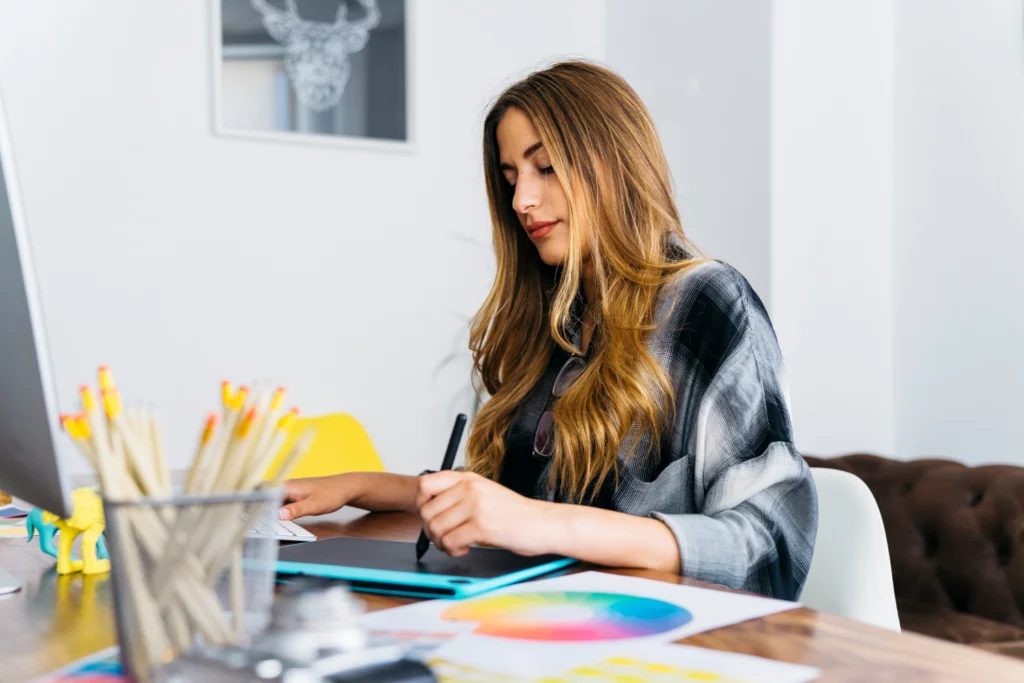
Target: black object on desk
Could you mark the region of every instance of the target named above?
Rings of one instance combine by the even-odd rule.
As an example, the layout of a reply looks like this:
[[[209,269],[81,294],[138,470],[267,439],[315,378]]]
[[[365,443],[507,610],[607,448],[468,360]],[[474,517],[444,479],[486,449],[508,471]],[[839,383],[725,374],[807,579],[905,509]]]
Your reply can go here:
[[[472,547],[467,555],[457,558],[441,553],[434,553],[424,560],[416,560],[409,551],[413,543],[356,538],[339,537],[281,548],[276,568],[278,574],[294,574],[346,580],[352,590],[357,591],[418,597],[451,598],[467,597],[543,575],[573,564],[576,560],[556,555],[524,557],[503,549]]]
[[[450,470],[454,463],[454,459],[458,449],[467,420],[467,416],[460,413],[456,418],[445,455],[441,467],[441,471]],[[422,530],[416,544],[416,558],[418,562],[429,548],[429,541],[424,530]]]

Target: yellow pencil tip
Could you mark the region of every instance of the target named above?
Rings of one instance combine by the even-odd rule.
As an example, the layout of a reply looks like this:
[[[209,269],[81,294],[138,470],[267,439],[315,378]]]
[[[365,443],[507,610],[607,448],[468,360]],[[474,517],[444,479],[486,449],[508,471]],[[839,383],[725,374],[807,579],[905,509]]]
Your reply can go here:
[[[226,380],[221,383],[222,398],[222,402],[225,407],[231,407],[234,394],[234,389],[232,383]]]
[[[97,403],[95,395],[92,390],[88,385],[83,385],[80,389],[80,394],[82,401],[84,413],[93,413],[97,408]]]
[[[244,407],[249,391],[248,387],[242,385],[232,400],[231,408],[234,410],[239,411]]]
[[[277,412],[281,410],[283,406],[287,393],[283,387],[278,387],[275,392],[272,399],[270,408],[271,412]]]
[[[297,420],[298,414],[298,408],[294,408],[290,411],[279,420],[277,424],[277,429],[286,432],[291,430]]]
[[[81,438],[88,439],[92,436],[91,428],[85,415],[79,415],[75,420],[78,430],[81,435]]]
[[[112,390],[115,386],[112,373],[108,366],[100,366],[99,371],[99,384],[101,392]]]
[[[77,440],[80,436],[77,422],[74,417],[66,414],[60,416],[60,421],[63,428],[70,437]]]
[[[104,391],[102,394],[103,404],[108,418],[114,419],[121,415],[123,411],[123,407],[120,394],[116,389]]]

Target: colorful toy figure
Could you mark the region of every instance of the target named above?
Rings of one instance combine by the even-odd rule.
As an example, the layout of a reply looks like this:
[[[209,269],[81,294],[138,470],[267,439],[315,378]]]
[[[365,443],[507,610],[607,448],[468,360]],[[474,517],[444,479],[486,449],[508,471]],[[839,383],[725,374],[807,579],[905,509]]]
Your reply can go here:
[[[43,522],[43,514],[50,515],[40,508],[34,508],[28,515],[26,520],[27,536],[28,543],[32,541],[35,534],[38,533],[39,537],[39,544],[41,551],[55,558],[57,557],[57,551],[53,543],[53,539],[56,534],[56,527],[51,523]]]
[[[88,575],[108,572],[110,568],[109,556],[102,535],[105,528],[102,500],[92,488],[79,488],[72,493],[73,513],[69,519],[61,519],[57,515],[37,508],[31,511],[27,519],[28,539],[30,543],[36,531],[39,535],[40,550],[57,558],[57,573],[63,575],[81,571]],[[81,533],[83,537],[81,546],[83,556],[82,560],[72,557],[71,550],[74,541]],[[53,536],[59,531],[58,547],[54,549]]]

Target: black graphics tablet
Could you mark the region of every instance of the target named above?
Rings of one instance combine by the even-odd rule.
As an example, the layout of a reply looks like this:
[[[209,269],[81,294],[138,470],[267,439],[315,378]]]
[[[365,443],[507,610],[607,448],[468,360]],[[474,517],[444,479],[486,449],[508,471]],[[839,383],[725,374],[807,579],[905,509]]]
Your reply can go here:
[[[464,557],[452,558],[432,545],[421,561],[416,561],[415,543],[341,537],[280,547],[276,567],[277,574],[313,576],[345,580],[353,590],[415,597],[456,598],[468,597],[555,571],[573,564],[576,560],[555,555],[526,557],[501,549],[474,547]]]

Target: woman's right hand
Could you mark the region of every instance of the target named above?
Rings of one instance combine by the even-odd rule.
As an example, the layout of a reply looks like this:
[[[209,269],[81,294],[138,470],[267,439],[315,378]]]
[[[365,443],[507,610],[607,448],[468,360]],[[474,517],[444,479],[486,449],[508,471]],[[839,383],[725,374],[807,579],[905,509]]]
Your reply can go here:
[[[350,502],[358,495],[358,491],[353,491],[350,473],[328,476],[288,480],[284,484],[284,504],[279,512],[280,520],[292,520],[300,517],[327,514],[336,511]]]

